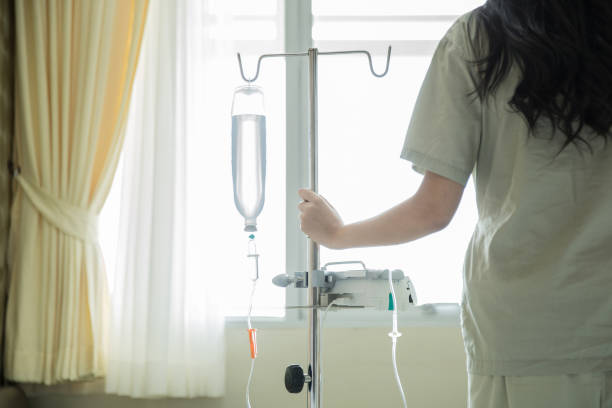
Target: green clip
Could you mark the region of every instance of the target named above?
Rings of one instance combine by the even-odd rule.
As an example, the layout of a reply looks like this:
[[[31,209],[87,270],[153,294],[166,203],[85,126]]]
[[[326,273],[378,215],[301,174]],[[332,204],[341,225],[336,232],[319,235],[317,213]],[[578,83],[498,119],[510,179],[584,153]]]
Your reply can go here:
[[[389,311],[393,311],[394,310],[394,306],[392,293],[389,293],[389,304],[388,309]]]

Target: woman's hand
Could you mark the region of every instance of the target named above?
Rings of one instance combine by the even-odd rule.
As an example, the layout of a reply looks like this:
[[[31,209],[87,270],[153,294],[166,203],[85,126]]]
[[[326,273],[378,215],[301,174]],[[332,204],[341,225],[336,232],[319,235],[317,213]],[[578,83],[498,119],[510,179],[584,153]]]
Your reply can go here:
[[[344,225],[341,218],[333,206],[324,198],[310,190],[305,189],[301,189],[297,192],[303,200],[298,206],[300,212],[301,230],[308,236],[317,243],[331,249],[340,249],[339,236],[340,232]]]

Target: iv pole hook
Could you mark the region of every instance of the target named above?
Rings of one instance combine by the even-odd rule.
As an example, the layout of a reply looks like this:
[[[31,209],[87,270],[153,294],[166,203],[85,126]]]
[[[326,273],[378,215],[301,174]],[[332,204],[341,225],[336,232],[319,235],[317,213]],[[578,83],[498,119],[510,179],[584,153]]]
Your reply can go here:
[[[262,59],[272,57],[285,57],[304,56],[308,56],[308,53],[293,53],[271,54],[266,54],[262,55],[258,58],[256,71],[255,76],[250,79],[247,78],[244,73],[243,66],[240,53],[237,53],[238,62],[239,62],[240,73],[244,81],[249,83],[253,82],[259,77],[260,67]]]
[[[392,47],[388,45],[385,69],[381,74],[376,73],[373,66],[371,54],[367,51],[363,50],[340,51],[320,52],[317,54],[321,55],[358,54],[364,54],[367,56],[370,70],[373,75],[379,78],[383,77],[388,73],[390,62],[391,51]],[[241,56],[238,52],[237,56],[239,64],[240,73],[244,81],[248,83],[252,83],[258,78],[262,59],[272,57],[285,57],[304,56],[308,56],[308,53],[293,53],[271,54],[266,54],[262,55],[258,58],[256,72],[254,76],[250,79],[245,76]]]
[[[351,54],[364,54],[367,56],[371,73],[376,77],[380,78],[385,76],[388,73],[390,62],[391,51],[392,47],[388,46],[386,59],[386,63],[385,70],[380,74],[376,73],[373,66],[371,54],[367,51],[363,50],[343,51],[319,52],[319,55],[328,55]]]
[[[254,82],[257,78],[259,74],[260,67],[260,63],[263,56],[260,56],[257,63],[257,69],[256,73],[254,77],[250,79],[247,79],[245,75],[243,70],[243,66],[240,53],[237,53],[237,56],[239,64],[240,73],[244,81],[249,83]]]

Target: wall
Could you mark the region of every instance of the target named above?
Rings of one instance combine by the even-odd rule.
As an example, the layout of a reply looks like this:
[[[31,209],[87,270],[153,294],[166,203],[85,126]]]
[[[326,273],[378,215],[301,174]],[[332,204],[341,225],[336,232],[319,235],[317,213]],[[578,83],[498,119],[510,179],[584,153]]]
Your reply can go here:
[[[324,407],[344,408],[401,407],[401,400],[394,381],[391,363],[391,342],[388,336],[389,328],[329,328],[324,331],[322,360],[325,376]],[[410,407],[426,408],[431,407],[457,408],[466,407],[466,386],[465,361],[459,328],[436,327],[432,328],[402,328],[403,335],[398,342],[398,359],[400,372]],[[227,331],[228,376],[226,397],[217,399],[169,400],[140,400],[111,396],[42,396],[30,398],[31,408],[232,408],[245,407],[244,391],[250,362],[248,355],[248,342],[245,330],[232,328]],[[257,360],[252,391],[253,408],[288,408],[305,406],[305,393],[297,395],[288,394],[284,389],[283,378],[285,366],[292,363],[304,364],[306,357],[306,329],[262,329],[257,333],[260,355]]]
[[[6,281],[6,250],[8,239],[10,204],[10,178],[7,169],[7,162],[10,156],[11,147],[13,136],[13,88],[14,66],[14,27],[13,0],[0,0],[0,334],[3,333]],[[2,378],[2,353],[0,353],[0,381]],[[0,350],[4,350],[1,343],[2,336],[0,336]]]

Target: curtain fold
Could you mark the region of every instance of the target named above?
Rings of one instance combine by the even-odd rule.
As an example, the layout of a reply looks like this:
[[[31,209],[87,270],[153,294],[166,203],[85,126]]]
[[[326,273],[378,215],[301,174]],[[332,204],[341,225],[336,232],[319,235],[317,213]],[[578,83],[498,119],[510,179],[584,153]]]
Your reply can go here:
[[[12,0],[0,0],[0,166],[10,162],[14,135],[14,86],[14,8]],[[0,168],[0,350],[4,349],[3,341],[7,275],[7,265],[6,258],[10,218],[10,203],[12,199],[12,190],[10,174],[4,169]],[[4,384],[3,365],[3,356],[0,355],[0,384]]]
[[[218,397],[223,395],[225,385],[224,318],[217,295],[219,291],[214,275],[223,271],[212,270],[206,263],[206,253],[215,249],[189,237],[195,232],[200,238],[206,233],[193,215],[194,200],[190,193],[203,190],[202,180],[216,175],[188,173],[188,150],[195,148],[194,140],[220,136],[210,133],[205,125],[211,110],[205,105],[204,99],[216,101],[215,90],[205,84],[206,78],[215,81],[216,76],[211,71],[223,53],[222,41],[213,41],[208,31],[212,25],[205,12],[208,2],[199,0],[151,0],[140,65],[135,81],[124,155],[120,230],[117,255],[118,263],[114,279],[112,322],[106,392],[135,397]],[[199,207],[196,214],[206,214],[206,207]],[[189,178],[201,181],[189,184]]]
[[[10,275],[6,327],[5,372],[7,378],[17,381],[50,384],[105,375],[109,302],[103,259],[97,241],[97,217],[109,192],[123,142],[132,85],[147,13],[148,0],[46,1],[24,0],[15,2],[17,38],[16,101],[16,158],[22,172],[16,177],[19,188],[13,205],[9,255]]]

